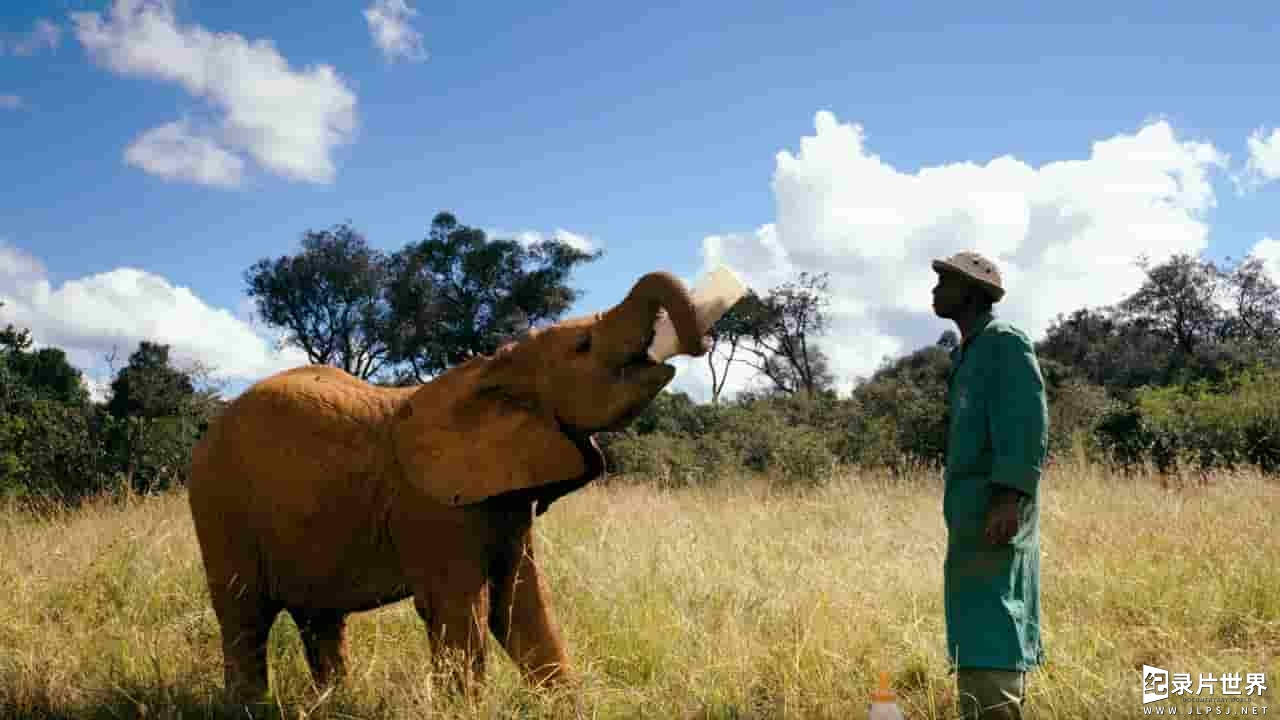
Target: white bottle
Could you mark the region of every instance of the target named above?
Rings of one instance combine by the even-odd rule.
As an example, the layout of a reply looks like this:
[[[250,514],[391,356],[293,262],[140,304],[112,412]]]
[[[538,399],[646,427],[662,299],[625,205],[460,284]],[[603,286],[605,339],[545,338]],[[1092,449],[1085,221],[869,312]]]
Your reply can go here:
[[[721,265],[711,272],[703,276],[691,293],[698,332],[704,336],[716,321],[745,295],[748,289],[735,272],[727,266]],[[648,349],[649,358],[657,364],[681,353],[680,342],[673,324],[666,312],[662,309],[654,322],[654,337]]]
[[[881,671],[878,689],[873,693],[868,716],[868,720],[904,720],[904,717],[896,702],[896,694],[889,686],[889,675],[888,671]]]

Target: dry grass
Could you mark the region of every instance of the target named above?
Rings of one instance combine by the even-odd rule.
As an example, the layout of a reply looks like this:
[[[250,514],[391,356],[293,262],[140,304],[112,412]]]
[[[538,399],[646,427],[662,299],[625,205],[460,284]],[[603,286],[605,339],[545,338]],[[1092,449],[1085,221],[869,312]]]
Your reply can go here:
[[[597,486],[562,500],[540,523],[540,545],[563,631],[584,680],[577,692],[548,697],[523,688],[496,645],[487,688],[475,706],[451,698],[432,674],[422,625],[408,602],[354,617],[352,631],[353,679],[337,694],[317,699],[309,683],[295,627],[282,615],[271,640],[279,715],[290,718],[476,717],[861,718],[879,669],[891,670],[910,718],[950,718],[952,688],[943,653],[941,567],[945,539],[937,480],[850,475],[819,490],[774,493],[759,484],[668,492],[638,485]],[[1219,477],[1209,485],[1170,490],[1147,478],[1125,480],[1079,464],[1050,472],[1043,515],[1043,605],[1049,665],[1031,676],[1031,715],[1038,718],[1131,717],[1141,715],[1138,667],[1145,663],[1184,672],[1267,672],[1266,706],[1280,684],[1280,578],[1280,485],[1252,473]],[[0,717],[245,717],[218,705],[222,655],[183,493],[41,515],[0,510]]]

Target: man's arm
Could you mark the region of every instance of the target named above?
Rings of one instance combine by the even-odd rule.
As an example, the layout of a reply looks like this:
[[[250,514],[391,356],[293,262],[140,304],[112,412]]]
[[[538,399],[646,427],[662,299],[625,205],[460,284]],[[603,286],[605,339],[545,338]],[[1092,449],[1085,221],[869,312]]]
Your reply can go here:
[[[989,541],[999,544],[1008,543],[1017,532],[1019,523],[1019,498],[1024,497],[1038,497],[1038,486],[1047,450],[1048,430],[1047,407],[1043,383],[1032,346],[1024,337],[1008,332],[994,336],[988,419],[993,451],[992,490],[986,533]]]
[[[1024,337],[1010,333],[1000,333],[992,339],[992,371],[988,379],[990,385],[988,421],[993,453],[992,482],[1035,498],[1047,450],[1048,434],[1047,406],[1044,387],[1032,346]]]

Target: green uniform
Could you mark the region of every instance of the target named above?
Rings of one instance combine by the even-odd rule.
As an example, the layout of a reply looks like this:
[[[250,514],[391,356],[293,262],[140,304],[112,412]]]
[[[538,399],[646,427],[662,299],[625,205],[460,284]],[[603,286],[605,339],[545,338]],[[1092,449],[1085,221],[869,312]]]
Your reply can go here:
[[[948,389],[950,420],[945,477],[944,514],[949,534],[944,576],[948,652],[956,667],[1026,671],[1044,661],[1040,629],[1039,576],[1039,483],[1047,450],[1048,417],[1044,384],[1032,343],[1026,334],[989,313],[981,317],[971,337],[952,353],[952,367]],[[984,536],[989,499],[996,486],[1013,487],[1026,495],[1019,503],[1020,528],[1009,545],[991,545]]]

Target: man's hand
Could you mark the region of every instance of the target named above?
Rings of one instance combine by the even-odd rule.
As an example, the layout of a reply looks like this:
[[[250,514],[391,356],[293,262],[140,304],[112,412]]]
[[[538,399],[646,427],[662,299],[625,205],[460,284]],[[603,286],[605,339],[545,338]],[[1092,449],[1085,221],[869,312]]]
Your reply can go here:
[[[1019,499],[1022,493],[1011,488],[997,487],[993,492],[988,510],[985,532],[985,536],[988,542],[994,545],[1001,545],[1008,544],[1017,533],[1020,525],[1020,514]]]

